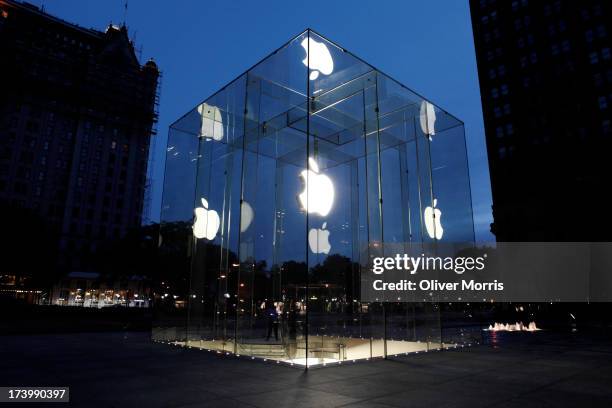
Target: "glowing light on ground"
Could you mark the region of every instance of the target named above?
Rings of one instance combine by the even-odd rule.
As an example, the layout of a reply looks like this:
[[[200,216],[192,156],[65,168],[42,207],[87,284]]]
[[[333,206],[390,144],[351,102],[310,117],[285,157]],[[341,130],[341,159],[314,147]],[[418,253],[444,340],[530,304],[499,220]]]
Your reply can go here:
[[[317,365],[337,363],[341,360],[339,360],[332,358],[295,358],[297,359],[287,360],[285,361],[288,362],[298,365],[305,366],[307,365],[311,367]]]
[[[513,324],[503,323],[497,323],[497,322],[492,325],[489,325],[488,329],[484,329],[487,331],[491,331],[495,332],[502,331],[506,331],[513,332],[518,331],[531,332],[540,331],[541,329],[537,327],[535,322],[531,322],[527,325],[525,325],[521,322],[517,322]]]

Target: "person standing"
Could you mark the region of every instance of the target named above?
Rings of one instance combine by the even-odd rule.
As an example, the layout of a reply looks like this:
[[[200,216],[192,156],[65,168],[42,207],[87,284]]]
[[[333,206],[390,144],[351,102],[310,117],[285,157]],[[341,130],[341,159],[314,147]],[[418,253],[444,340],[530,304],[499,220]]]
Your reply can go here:
[[[273,330],[276,341],[280,340],[279,339],[278,333],[279,319],[278,312],[275,305],[272,301],[267,301],[266,306],[265,313],[267,321],[267,332],[266,341],[270,341],[269,340]]]

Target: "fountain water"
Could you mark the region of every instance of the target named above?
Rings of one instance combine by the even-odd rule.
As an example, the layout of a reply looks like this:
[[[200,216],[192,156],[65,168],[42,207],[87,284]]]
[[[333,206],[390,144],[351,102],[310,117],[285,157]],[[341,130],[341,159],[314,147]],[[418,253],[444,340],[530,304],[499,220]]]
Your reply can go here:
[[[535,322],[531,321],[527,326],[522,322],[517,322],[513,324],[507,324],[495,322],[494,325],[490,325],[486,330],[495,332],[500,331],[522,331],[531,332],[540,331],[541,329],[537,327]]]

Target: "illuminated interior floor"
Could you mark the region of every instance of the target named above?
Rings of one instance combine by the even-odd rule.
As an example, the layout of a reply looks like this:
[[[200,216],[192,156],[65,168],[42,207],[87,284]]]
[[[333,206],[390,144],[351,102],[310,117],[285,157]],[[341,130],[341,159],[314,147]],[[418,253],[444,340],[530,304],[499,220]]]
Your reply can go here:
[[[326,365],[346,361],[366,360],[372,358],[385,356],[385,341],[381,339],[348,338],[319,336],[310,336],[308,362],[306,358],[306,345],[304,341],[299,339],[291,343],[284,344],[280,341],[253,340],[236,344],[232,339],[224,341],[218,340],[192,340],[185,342],[175,342],[174,344],[227,354],[231,354],[304,366],[308,363],[308,366]],[[417,341],[387,340],[386,344],[388,356],[414,353],[456,347],[456,344],[450,344],[430,343]]]

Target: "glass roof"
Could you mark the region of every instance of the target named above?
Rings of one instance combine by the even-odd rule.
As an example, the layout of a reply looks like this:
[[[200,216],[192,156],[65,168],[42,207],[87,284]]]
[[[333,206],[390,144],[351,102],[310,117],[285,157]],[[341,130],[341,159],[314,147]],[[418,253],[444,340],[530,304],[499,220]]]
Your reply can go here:
[[[247,149],[255,141],[258,154],[267,154],[289,162],[303,159],[303,138],[309,135],[316,137],[322,151],[329,150],[334,156],[330,165],[352,159],[363,153],[361,146],[355,142],[365,135],[378,131],[382,148],[391,147],[407,141],[417,132],[408,129],[419,125],[422,132],[431,136],[463,124],[460,120],[351,53],[312,30],[307,29],[259,62],[220,90],[192,109],[171,125],[173,129],[222,143],[242,145],[244,136]],[[377,126],[370,126],[364,113],[372,108],[377,110]],[[276,136],[267,143],[266,138],[272,135]]]

